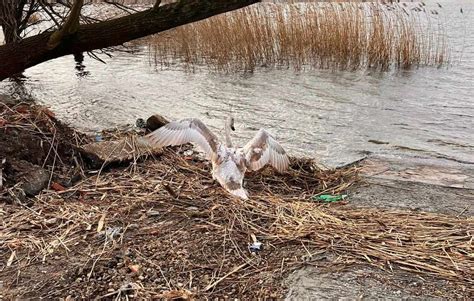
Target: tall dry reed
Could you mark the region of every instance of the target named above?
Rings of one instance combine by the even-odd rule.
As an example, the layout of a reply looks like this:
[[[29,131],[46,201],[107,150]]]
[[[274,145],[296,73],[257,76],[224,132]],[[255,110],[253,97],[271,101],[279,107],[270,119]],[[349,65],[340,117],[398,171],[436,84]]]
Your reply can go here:
[[[449,52],[441,24],[436,21],[437,13],[423,10],[423,4],[335,3],[263,3],[184,26],[156,35],[149,39],[153,52],[154,63],[163,65],[184,61],[185,66],[206,65],[221,71],[252,71],[261,66],[291,67],[298,70],[308,68],[360,69],[366,67],[387,70],[393,67],[403,69],[427,65],[441,66],[447,62]]]

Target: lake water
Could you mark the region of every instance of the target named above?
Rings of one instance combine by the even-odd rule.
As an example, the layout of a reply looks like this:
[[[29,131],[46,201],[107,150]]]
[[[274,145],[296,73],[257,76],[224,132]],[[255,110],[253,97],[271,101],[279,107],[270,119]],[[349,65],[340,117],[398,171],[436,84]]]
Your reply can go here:
[[[467,0],[440,1],[443,6],[442,12],[452,51],[452,64],[444,68],[425,68],[397,73],[351,72],[316,70],[297,73],[291,70],[259,70],[252,74],[221,74],[201,69],[193,73],[185,72],[178,66],[157,70],[149,61],[148,49],[142,46],[136,54],[117,53],[111,58],[101,56],[108,64],[103,64],[86,56],[82,66],[77,66],[72,56],[63,57],[26,70],[25,89],[41,102],[51,107],[63,121],[90,132],[134,122],[139,117],[145,118],[154,113],[162,114],[170,118],[199,117],[218,134],[222,132],[224,118],[231,113],[236,119],[236,138],[242,145],[261,127],[268,129],[292,154],[310,156],[329,166],[344,164],[370,153],[388,156],[415,157],[444,164],[474,164],[474,29],[474,2]],[[0,93],[14,90],[14,84],[0,81]]]

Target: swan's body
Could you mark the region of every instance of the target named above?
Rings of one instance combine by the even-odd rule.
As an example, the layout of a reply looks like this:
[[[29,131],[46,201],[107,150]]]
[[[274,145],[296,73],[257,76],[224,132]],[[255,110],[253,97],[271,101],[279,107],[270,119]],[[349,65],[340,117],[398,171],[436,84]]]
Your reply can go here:
[[[242,148],[234,148],[230,139],[230,129],[234,130],[232,117],[226,125],[226,143],[221,143],[215,135],[198,119],[185,119],[178,121],[171,122],[151,133],[145,136],[146,142],[156,147],[162,147],[172,145],[179,145],[191,142],[197,144],[204,152],[212,164],[212,176],[216,180],[228,191],[233,195],[244,199],[248,199],[247,193],[243,186],[243,180],[247,170],[257,170],[262,168],[268,163],[281,172],[288,168],[289,160],[284,150],[278,142],[262,128],[255,137]]]

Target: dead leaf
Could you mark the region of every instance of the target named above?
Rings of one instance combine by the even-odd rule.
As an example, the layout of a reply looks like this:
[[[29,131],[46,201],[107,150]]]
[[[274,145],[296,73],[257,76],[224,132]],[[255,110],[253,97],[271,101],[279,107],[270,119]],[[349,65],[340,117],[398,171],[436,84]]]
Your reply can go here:
[[[106,213],[104,213],[101,217],[98,223],[97,230],[97,231],[99,234],[102,230],[104,226],[105,222]]]
[[[44,109],[42,110],[48,117],[53,118],[55,117],[54,111],[53,113],[50,109],[46,108],[42,108]]]
[[[65,189],[65,187],[60,184],[56,182],[53,182],[51,185],[51,189],[52,189],[56,191],[64,191]]]
[[[28,113],[30,110],[30,106],[25,105],[21,105],[16,107],[16,111],[19,113],[24,114]]]
[[[160,297],[166,300],[191,300],[193,295],[190,291],[182,289],[178,290],[175,290],[165,291],[158,297]]]

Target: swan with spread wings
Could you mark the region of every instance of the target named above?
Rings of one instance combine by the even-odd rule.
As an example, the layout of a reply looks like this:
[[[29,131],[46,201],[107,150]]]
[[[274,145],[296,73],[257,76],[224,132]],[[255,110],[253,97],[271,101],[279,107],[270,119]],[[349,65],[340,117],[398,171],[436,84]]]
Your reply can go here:
[[[234,125],[234,119],[230,116],[227,120],[225,128],[225,144],[220,141],[199,119],[191,118],[171,122],[149,134],[144,137],[147,144],[156,147],[162,147],[174,145],[179,145],[187,143],[193,143],[200,147],[204,152],[206,156],[212,163],[212,176],[216,180],[231,194],[243,199],[248,199],[247,191],[243,187],[243,180],[247,170],[255,171],[260,169],[269,164],[281,173],[289,167],[289,159],[283,147],[264,129],[260,129],[253,139],[248,142],[244,147],[234,148],[230,136],[230,131],[235,130]]]

